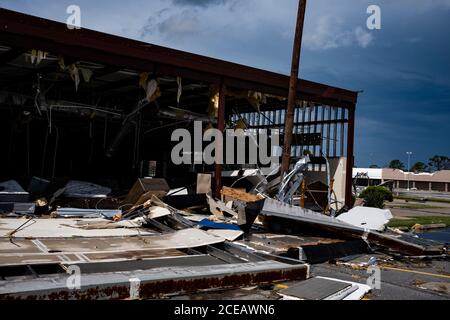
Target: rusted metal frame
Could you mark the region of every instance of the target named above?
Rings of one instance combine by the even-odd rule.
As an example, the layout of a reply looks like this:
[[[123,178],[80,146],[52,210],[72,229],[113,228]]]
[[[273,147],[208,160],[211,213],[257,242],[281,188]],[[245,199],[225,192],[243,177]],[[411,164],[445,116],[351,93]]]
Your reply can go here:
[[[0,294],[0,300],[101,300],[144,299],[161,298],[168,295],[173,295],[195,293],[205,290],[238,288],[261,284],[266,284],[283,281],[306,280],[309,276],[309,269],[307,265],[290,265],[282,263],[265,261],[258,263],[249,263],[230,265],[226,266],[189,268],[185,271],[180,268],[171,268],[167,271],[161,269],[149,274],[148,271],[139,271],[133,272],[133,277],[137,283],[138,290],[134,292],[137,296],[132,296],[133,292],[128,273],[116,273],[84,275],[81,290],[68,290],[66,283],[67,276],[63,276],[57,279],[41,279],[41,285],[33,285],[33,281],[24,281],[23,285],[27,285],[27,290],[8,290],[4,288]]]
[[[281,172],[282,178],[289,170],[290,166],[292,137],[294,118],[294,111],[297,99],[298,78],[302,44],[303,32],[307,0],[299,0],[296,29],[295,33],[290,77],[287,109],[285,116],[285,125],[284,142]]]
[[[0,31],[1,42],[17,48],[22,48],[25,50],[32,48],[37,48],[74,60],[82,60],[121,67],[125,69],[131,69],[143,72],[151,72],[158,74],[175,77],[179,76],[193,80],[211,83],[219,83],[220,77],[209,73],[201,72],[181,67],[174,67],[165,63],[157,64],[143,59],[130,57],[125,55],[120,55],[116,53],[107,53],[89,48],[79,47],[71,45],[61,45],[51,41],[43,42],[37,38],[28,38],[21,36],[12,36],[9,34],[4,34]]]
[[[354,145],[355,123],[355,108],[349,109],[348,120],[347,145],[347,160],[346,167],[345,200],[345,205],[349,208],[351,208],[353,204],[353,178],[352,178],[354,162]]]
[[[80,48],[70,48],[60,47],[51,42],[43,44],[35,39],[26,39],[18,45],[24,48],[32,48],[40,45],[45,46],[47,51],[51,51],[53,53],[60,54],[67,59],[69,58],[73,61],[80,60],[86,60],[98,63],[113,65],[118,63],[120,67],[134,69],[142,71],[147,71],[151,70],[156,74],[172,76],[180,76],[194,80],[203,81],[210,83],[215,83],[219,82],[219,77],[206,73],[202,73],[184,68],[174,68],[173,66],[162,64],[156,64],[143,61],[122,56],[104,55],[103,53],[95,52],[89,52]],[[264,87],[256,83],[252,86],[254,90],[259,90],[268,93],[277,93],[282,95],[286,93],[283,90],[279,91],[279,90],[269,86]],[[307,98],[312,101],[317,101],[322,99],[315,97],[305,97],[303,98]],[[242,87],[249,87],[246,83],[241,81],[240,83]],[[225,82],[230,82],[236,84],[234,80],[229,79],[225,79]],[[8,42],[8,35],[5,35],[6,39],[1,39]],[[53,71],[49,69],[41,71]],[[119,67],[115,67],[116,69],[120,69]],[[336,101],[331,102],[336,104]]]
[[[316,122],[314,121],[308,122],[310,121],[301,122],[303,121],[295,122],[294,125],[297,126],[309,126],[320,125],[335,124],[339,124],[343,123],[344,124],[348,123],[348,120],[344,119],[343,121],[339,120],[335,120],[327,121],[329,120],[319,121]],[[249,128],[263,129],[272,128],[279,128],[283,127],[283,124],[279,125],[273,124],[275,125],[270,125],[254,126],[250,125]],[[304,133],[302,130],[300,133]]]
[[[342,158],[345,154],[345,122],[344,122],[346,118],[346,109],[342,108],[341,109],[341,123],[340,142],[341,143],[340,150],[340,155]]]
[[[334,146],[333,153],[334,157],[337,157],[337,148],[338,130],[338,126],[336,122],[334,125],[334,133],[333,142]],[[338,120],[339,112],[339,108],[335,108],[334,116],[334,120]]]
[[[308,115],[308,123],[310,123],[307,127],[307,134],[311,134],[312,128],[314,121],[312,121],[313,109],[313,105],[308,103],[307,105]],[[308,146],[308,150],[311,151],[309,147],[311,146]]]
[[[223,164],[218,162],[219,159],[223,162],[223,159],[216,158],[219,153],[223,154],[223,141],[216,141],[216,153],[215,176],[215,196],[220,198],[220,193],[222,189],[222,178]],[[222,134],[225,129],[225,125],[226,91],[226,87],[222,79],[219,85],[219,100],[218,121],[217,128]]]
[[[322,112],[321,117],[321,129],[322,143],[320,148],[321,148],[320,152],[323,153],[324,147],[324,142],[325,142],[324,138],[325,122],[325,118],[326,106],[323,106],[322,104],[321,109]]]
[[[269,115],[268,116],[270,120],[268,124],[268,126],[273,127],[275,125],[275,121],[273,120],[275,120],[274,113],[276,112],[272,111],[269,111]]]
[[[296,107],[296,117],[294,125],[295,127],[295,132],[296,134],[300,134],[301,133],[300,124],[299,126],[300,118],[301,109],[298,104],[297,102]],[[302,156],[300,152],[300,147],[298,146],[296,146],[296,157],[300,157]]]
[[[314,115],[314,119],[313,132],[314,134],[317,133],[318,117],[319,106],[315,106]],[[315,144],[313,147],[313,154],[314,156],[318,156],[317,151],[317,147]],[[316,167],[318,166],[314,165],[314,171],[318,168]]]
[[[301,102],[302,110],[302,120],[301,133],[303,134],[305,133],[306,119],[306,105],[305,101],[303,101]],[[305,150],[305,146],[303,144],[301,147],[301,156],[303,156]]]
[[[71,46],[77,48],[89,48],[99,50],[109,54],[117,54],[117,48],[121,48],[121,55],[145,60],[157,64],[168,64],[178,68],[186,68],[206,73],[212,73],[221,77],[237,78],[247,81],[253,81],[279,88],[288,88],[289,77],[270,72],[193,54],[109,35],[85,29],[73,31],[69,31],[65,24],[50,21],[6,10],[0,8],[0,19],[3,25],[2,33],[16,36],[21,35],[25,38],[35,37],[42,45],[52,42],[59,46]],[[300,84],[303,92],[313,95],[326,97],[332,100],[340,100],[355,103],[357,98],[357,93],[339,88],[335,88],[308,81],[301,80]],[[31,48],[42,49],[39,45]]]
[[[270,94],[282,97],[287,97],[288,93],[287,87],[278,87],[267,84],[262,84],[257,82],[240,80],[235,78],[225,78],[225,82],[227,87],[231,87],[239,89],[243,89],[251,91],[258,91],[266,94]],[[319,91],[313,94],[308,92],[308,94],[303,91],[304,87],[301,85],[305,82],[300,80],[299,89],[297,92],[297,100],[309,101],[307,102],[322,104],[336,106],[341,106],[347,108],[351,108],[354,104],[347,101],[343,99],[333,99],[327,96],[323,96],[323,92]],[[280,106],[271,109],[285,109],[286,105],[280,102]],[[261,106],[261,110],[268,109],[268,105]]]
[[[330,157],[330,153],[331,135],[331,122],[330,122],[327,127],[327,137],[326,142],[327,140],[326,149],[326,156],[329,157]],[[332,121],[332,107],[330,106],[328,106],[328,121]]]

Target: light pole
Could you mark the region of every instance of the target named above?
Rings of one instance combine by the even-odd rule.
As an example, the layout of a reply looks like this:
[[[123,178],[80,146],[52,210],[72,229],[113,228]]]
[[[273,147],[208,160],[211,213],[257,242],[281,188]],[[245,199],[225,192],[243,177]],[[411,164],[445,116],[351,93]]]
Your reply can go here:
[[[407,190],[410,191],[410,172],[411,168],[410,163],[411,157],[413,153],[412,152],[408,152],[406,153],[408,156],[408,186]]]

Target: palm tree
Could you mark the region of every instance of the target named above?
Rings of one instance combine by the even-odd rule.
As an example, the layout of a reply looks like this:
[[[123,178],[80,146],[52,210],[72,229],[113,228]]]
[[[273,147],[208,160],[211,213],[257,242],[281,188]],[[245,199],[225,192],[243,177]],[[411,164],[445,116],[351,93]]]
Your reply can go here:
[[[410,171],[419,173],[424,172],[427,170],[427,165],[425,163],[421,162],[417,162],[411,167]]]
[[[433,170],[438,171],[443,170],[450,167],[450,159],[446,156],[441,156],[435,155],[434,157],[430,158],[429,163],[430,168]]]
[[[405,165],[399,160],[392,160],[389,165],[389,168],[394,169],[404,170],[405,169]]]

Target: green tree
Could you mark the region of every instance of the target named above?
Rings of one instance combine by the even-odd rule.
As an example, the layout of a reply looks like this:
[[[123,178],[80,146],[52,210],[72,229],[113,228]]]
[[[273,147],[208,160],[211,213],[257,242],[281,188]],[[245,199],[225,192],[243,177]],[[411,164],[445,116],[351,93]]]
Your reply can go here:
[[[389,168],[394,169],[404,170],[405,169],[405,165],[399,160],[392,160],[389,165]]]
[[[384,202],[386,201],[393,202],[393,194],[388,188],[380,186],[372,186],[365,189],[358,197],[364,199],[364,206],[369,207],[384,209]]]
[[[446,156],[442,156],[436,155],[434,157],[430,158],[429,162],[429,166],[432,170],[437,171],[443,170],[449,167],[450,165],[450,158]]]
[[[372,164],[372,166],[371,164],[369,168],[374,169],[379,169],[379,166],[375,164]]]
[[[422,173],[420,172],[425,172],[427,169],[427,165],[425,163],[421,162],[417,162],[411,167],[410,171],[415,172]]]

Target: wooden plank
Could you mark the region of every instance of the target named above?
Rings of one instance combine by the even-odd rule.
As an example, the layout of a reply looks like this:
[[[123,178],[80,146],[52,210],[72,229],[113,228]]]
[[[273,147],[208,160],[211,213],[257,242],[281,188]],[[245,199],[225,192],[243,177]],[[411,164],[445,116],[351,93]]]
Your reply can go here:
[[[263,199],[261,196],[250,194],[233,188],[225,187],[222,190],[222,196],[230,198],[234,200],[237,200],[245,202],[255,202]]]

